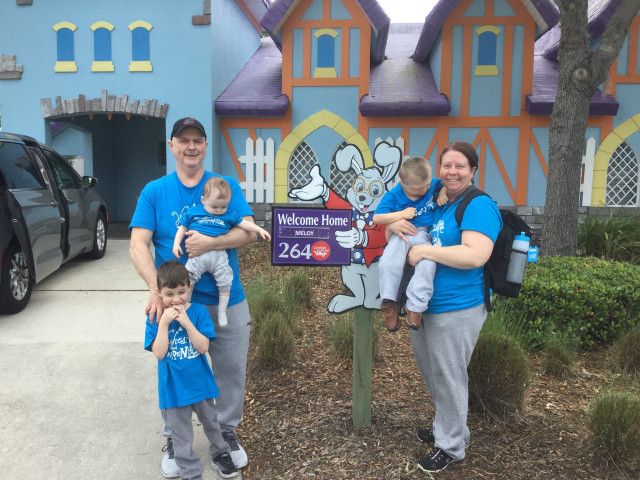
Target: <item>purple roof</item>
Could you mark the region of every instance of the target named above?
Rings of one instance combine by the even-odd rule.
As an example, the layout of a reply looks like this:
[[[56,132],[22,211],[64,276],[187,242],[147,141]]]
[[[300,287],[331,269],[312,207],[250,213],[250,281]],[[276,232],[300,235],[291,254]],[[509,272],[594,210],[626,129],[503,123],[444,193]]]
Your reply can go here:
[[[610,19],[622,0],[589,0],[588,11],[588,30],[590,37],[595,37],[601,35],[604,31]],[[546,58],[552,60],[556,60],[560,41],[560,25],[558,24],[551,29],[536,42],[536,50],[539,49],[541,54]]]
[[[419,39],[412,58],[417,62],[424,63],[427,59],[429,53],[444,23],[449,16],[458,4],[460,0],[439,0],[427,16]],[[539,14],[534,17],[539,30],[544,32],[557,23],[559,19],[559,13],[551,0],[521,0],[527,10]]]
[[[533,93],[526,98],[526,109],[530,114],[550,115],[556,98],[559,70],[557,59],[561,30],[558,23],[536,41],[534,57]],[[588,32],[591,37],[601,35],[605,29],[615,10],[620,4],[622,0],[590,0],[588,8]],[[619,104],[614,98],[597,89],[592,98],[589,110],[590,115],[617,115]]]
[[[536,54],[534,58],[533,91],[532,95],[527,95],[525,108],[531,115],[551,115],[553,109],[557,91],[559,68],[557,62],[544,58],[541,54]],[[597,89],[592,98],[589,110],[589,115],[616,115],[618,110],[619,105],[617,101],[610,96],[603,93]]]
[[[414,62],[410,57],[421,31],[421,24],[391,24],[386,51],[387,57],[383,63],[371,67],[369,94],[362,97],[360,104],[360,113],[366,117],[428,116],[447,116],[450,110],[450,105],[447,97],[439,92],[431,70],[428,65]]]
[[[385,50],[390,22],[389,18],[376,0],[356,0],[368,18],[373,28],[377,33],[377,37],[372,35],[373,42],[371,54],[372,62],[377,63],[383,62]],[[296,6],[299,2],[292,0],[274,0],[261,20],[261,24],[274,40],[278,48],[281,50],[281,45],[277,37],[277,34],[292,11],[291,8]]]
[[[238,74],[227,88],[214,103],[216,115],[229,116],[276,117],[284,115],[289,107],[289,98],[282,93],[282,55],[271,39],[262,38],[260,47]]]

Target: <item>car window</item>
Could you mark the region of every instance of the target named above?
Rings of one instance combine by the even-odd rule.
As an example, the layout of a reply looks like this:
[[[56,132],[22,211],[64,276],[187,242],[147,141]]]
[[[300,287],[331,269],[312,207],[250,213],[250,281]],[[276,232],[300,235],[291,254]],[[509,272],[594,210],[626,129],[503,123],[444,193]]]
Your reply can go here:
[[[39,173],[38,169],[24,147],[20,144],[8,142],[0,142],[0,184],[5,185],[11,189],[40,189],[45,187],[44,181]]]
[[[77,188],[81,188],[82,184],[81,178],[79,176],[73,169],[63,158],[48,150],[44,150],[45,155],[48,162],[55,175],[58,186],[62,189]]]

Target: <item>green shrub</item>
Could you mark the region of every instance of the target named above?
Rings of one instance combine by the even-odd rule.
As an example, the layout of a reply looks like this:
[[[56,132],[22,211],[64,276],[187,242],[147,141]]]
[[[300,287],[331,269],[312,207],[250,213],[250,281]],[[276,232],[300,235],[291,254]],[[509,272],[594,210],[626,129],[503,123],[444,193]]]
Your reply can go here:
[[[535,348],[543,348],[547,337],[561,332],[568,337],[578,339],[581,346],[586,347],[609,344],[621,333],[635,324],[640,313],[640,267],[626,263],[605,261],[591,257],[586,258],[564,257],[544,257],[538,262],[528,264],[520,296],[514,299],[496,296],[496,304],[504,302],[524,316],[528,343]]]
[[[639,265],[640,261],[640,220],[636,217],[611,217],[607,218],[587,217],[584,224],[580,225],[578,237],[578,253],[582,256],[592,256],[609,260],[630,262]]]
[[[482,333],[489,333],[500,334],[512,337],[518,341],[524,349],[529,349],[531,341],[528,334],[526,317],[524,312],[518,308],[516,304],[502,301],[494,302],[492,311],[487,316],[482,329]]]
[[[262,275],[257,278],[246,285],[245,291],[250,309],[252,321],[252,327],[255,336],[259,331],[264,319],[274,314],[279,314],[291,327],[293,324],[297,307],[295,298],[289,295],[285,294],[284,280],[281,276],[271,277]]]
[[[547,340],[543,358],[542,366],[544,373],[558,379],[565,379],[575,374],[572,368],[576,353],[575,342],[572,342],[560,336],[553,336]]]
[[[602,448],[608,457],[615,461],[632,461],[640,459],[640,398],[632,393],[622,392],[607,392],[594,401],[590,409],[588,418],[589,428],[594,443],[598,448]]]
[[[260,366],[267,369],[276,369],[288,365],[294,357],[295,350],[294,339],[294,334],[287,319],[275,312],[273,312],[262,319],[260,327],[255,336],[256,340],[256,357]]]
[[[297,268],[290,272],[284,277],[283,286],[283,290],[290,300],[290,302],[298,307],[312,308],[314,305],[314,294],[311,281],[307,269]]]
[[[468,367],[469,381],[469,405],[472,410],[502,416],[520,411],[524,405],[525,393],[529,384],[529,363],[527,355],[521,346],[514,338],[502,334],[481,332]]]
[[[328,335],[329,343],[332,349],[341,360],[345,361],[353,359],[354,331],[354,312],[351,311],[344,314],[331,316],[327,323]],[[380,333],[383,327],[383,322],[379,312],[377,310],[374,314],[374,322],[372,344],[372,353],[375,358],[378,352]]]
[[[615,341],[610,351],[610,355],[609,362],[611,367],[615,370],[632,377],[636,377],[640,376],[640,328],[636,327],[623,335]]]

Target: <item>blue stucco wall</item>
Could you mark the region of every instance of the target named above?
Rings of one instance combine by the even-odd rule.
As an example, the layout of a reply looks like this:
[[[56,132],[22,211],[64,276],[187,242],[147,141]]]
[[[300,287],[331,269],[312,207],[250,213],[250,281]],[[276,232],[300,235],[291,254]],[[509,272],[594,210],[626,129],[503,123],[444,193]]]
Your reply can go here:
[[[40,99],[60,96],[64,99],[76,98],[83,93],[88,99],[100,97],[103,89],[116,96],[129,95],[129,99],[154,99],[171,105],[166,124],[171,125],[175,119],[188,114],[201,118],[207,127],[211,128],[211,94],[210,26],[191,26],[191,15],[202,14],[202,2],[198,0],[187,0],[180,3],[180,8],[171,0],[138,1],[86,2],[82,0],[68,0],[62,5],[57,2],[36,2],[31,6],[18,6],[12,0],[1,0],[0,41],[3,53],[17,55],[17,63],[24,65],[22,80],[0,82],[0,99],[2,107],[3,130],[11,130],[29,134],[41,140],[45,139],[45,125],[40,106]],[[132,35],[127,25],[138,20],[143,20],[154,26],[150,33],[150,50],[153,72],[129,72],[129,64],[132,58]],[[56,34],[51,27],[60,21],[68,21],[77,26],[74,36],[75,49],[74,56],[79,71],[73,73],[55,73],[56,51]],[[91,72],[94,56],[93,32],[88,27],[99,20],[107,21],[115,26],[111,35],[114,72]],[[184,55],[187,44],[189,55]]]
[[[50,141],[49,122],[43,118],[40,100],[47,97],[56,106],[56,97],[76,100],[81,93],[88,100],[101,97],[103,90],[119,98],[126,94],[130,101],[156,100],[169,106],[166,119],[133,117],[127,122],[122,114],[114,114],[110,122],[104,114],[96,113],[93,120],[81,114],[61,119],[86,129],[93,137],[93,158],[85,154],[85,172],[97,175],[107,197],[119,192],[108,204],[114,218],[124,218],[132,212],[140,188],[150,179],[175,170],[175,162],[169,150],[165,168],[157,169],[158,142],[166,142],[175,119],[193,115],[204,124],[208,134],[209,145],[205,163],[207,169],[219,170],[221,165],[219,122],[213,111],[213,101],[220,95],[259,46],[259,33],[234,0],[216,0],[211,2],[211,25],[192,25],[192,16],[203,14],[203,0],[151,0],[96,2],[69,0],[62,2],[35,2],[30,6],[17,6],[14,0],[0,0],[0,53],[14,55],[24,70],[21,80],[0,80],[0,103],[2,110],[2,130],[27,134],[41,141]],[[129,65],[132,60],[132,34],[128,27],[134,21],[148,22],[153,28],[149,31],[151,72],[129,72]],[[111,47],[114,72],[92,72],[91,67],[94,60],[94,33],[89,27],[97,21],[106,21],[115,27],[111,33]],[[69,22],[77,26],[74,35],[74,57],[78,72],[56,73],[57,46],[56,33],[52,27],[59,22]],[[60,141],[65,150],[80,152],[90,147],[84,138],[76,146]]]

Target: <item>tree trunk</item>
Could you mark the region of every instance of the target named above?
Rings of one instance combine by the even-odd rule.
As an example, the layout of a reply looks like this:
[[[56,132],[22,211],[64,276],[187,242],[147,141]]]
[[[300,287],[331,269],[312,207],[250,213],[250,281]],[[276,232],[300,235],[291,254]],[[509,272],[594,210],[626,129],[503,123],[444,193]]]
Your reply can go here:
[[[584,73],[589,68],[589,39],[587,31],[587,0],[565,1],[558,2],[561,14],[562,30],[558,56],[560,69],[556,99],[551,117],[549,147],[549,164],[544,217],[543,244],[544,255],[575,256],[577,247],[578,212],[582,152],[590,102],[594,89],[589,82],[576,82],[576,77],[583,78],[588,75]]]
[[[561,16],[561,37],[558,55],[559,73],[557,95],[550,123],[549,138],[549,162],[542,243],[542,254],[549,256],[575,256],[577,248],[579,194],[581,179],[581,165],[590,101],[598,85],[607,79],[610,66],[617,56],[629,30],[631,22],[640,7],[640,0],[623,0],[610,21],[597,50],[589,50],[589,36],[587,32],[587,0],[556,0]]]

